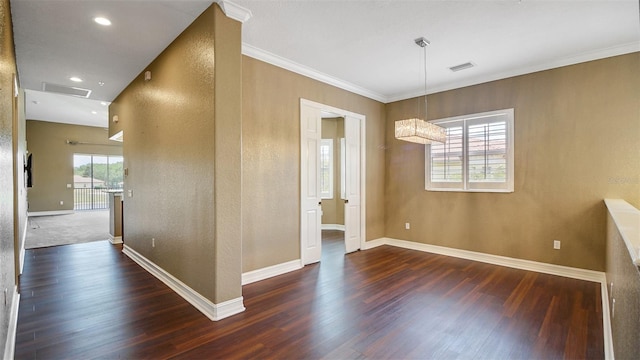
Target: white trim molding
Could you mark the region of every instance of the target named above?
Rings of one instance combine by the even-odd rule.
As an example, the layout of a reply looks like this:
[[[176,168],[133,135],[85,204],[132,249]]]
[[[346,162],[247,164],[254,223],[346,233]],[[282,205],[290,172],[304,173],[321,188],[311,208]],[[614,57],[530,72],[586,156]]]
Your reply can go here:
[[[73,210],[62,210],[58,211],[46,211],[32,212],[28,212],[27,215],[29,217],[48,216],[59,215],[66,215],[73,214],[76,212]]]
[[[345,231],[345,225],[341,224],[321,224],[321,229],[324,230],[332,230]]]
[[[380,238],[372,240],[368,241],[365,241],[362,245],[361,249],[363,250],[367,250],[384,245],[385,245],[389,242],[390,238]]]
[[[613,339],[612,335],[611,322],[609,300],[608,288],[607,284],[606,277],[603,272],[603,278],[601,284],[601,297],[602,309],[603,331],[605,360],[614,360],[615,356],[614,357]]]
[[[215,2],[219,5],[227,17],[243,23],[249,20],[253,15],[251,11],[237,4],[230,1],[224,0],[216,0]]]
[[[263,268],[247,272],[242,274],[242,285],[246,285],[280,275],[303,268],[303,265],[301,259],[298,259],[287,262],[270,266]]]
[[[604,272],[576,268],[546,263],[514,258],[446,247],[389,238],[386,243],[388,245],[448,256],[513,268],[560,276],[599,283],[603,281]]]
[[[350,83],[295,62],[280,56],[261,49],[249,44],[242,42],[242,54],[249,57],[256,59],[281,68],[338,88],[381,102],[386,103],[387,98],[383,95],[369,90],[357,85]]]
[[[109,235],[109,240],[111,244],[121,244],[123,243],[122,236],[114,236],[110,234]]]
[[[244,311],[243,296],[217,304],[212,302],[179,280],[154,263],[125,244],[122,252],[148,272],[160,280],[200,311],[212,321],[217,321]]]
[[[18,293],[17,286],[14,286],[9,320],[7,334],[4,351],[4,359],[14,359],[16,338],[17,332],[17,325],[19,308],[20,298],[20,294]]]
[[[28,229],[28,219],[26,219],[22,235],[21,244],[20,242],[19,260],[18,258],[19,264],[19,274],[22,274],[25,260],[25,251],[26,236]]]

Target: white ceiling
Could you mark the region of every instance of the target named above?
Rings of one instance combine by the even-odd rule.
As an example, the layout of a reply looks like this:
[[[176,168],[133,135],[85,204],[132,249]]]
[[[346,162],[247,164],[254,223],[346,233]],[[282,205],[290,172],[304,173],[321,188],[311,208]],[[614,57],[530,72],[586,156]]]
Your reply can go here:
[[[243,53],[383,102],[388,102],[423,94],[422,49],[413,42],[415,38],[423,36],[432,41],[428,51],[428,93],[640,50],[639,0],[560,0],[412,1],[234,0],[237,4],[251,11],[253,15],[243,26]],[[27,90],[27,118],[60,122],[87,123],[96,126],[107,126],[106,108],[99,101],[110,101],[184,29],[209,5],[212,1],[145,1],[11,0],[16,50],[21,86]],[[41,92],[43,82],[87,88],[93,91],[86,105],[74,98]],[[99,15],[109,17],[114,24],[107,28],[96,25],[91,19]],[[476,64],[473,68],[454,73],[447,68],[470,61]],[[85,80],[81,85],[69,81],[70,76],[79,76]]]

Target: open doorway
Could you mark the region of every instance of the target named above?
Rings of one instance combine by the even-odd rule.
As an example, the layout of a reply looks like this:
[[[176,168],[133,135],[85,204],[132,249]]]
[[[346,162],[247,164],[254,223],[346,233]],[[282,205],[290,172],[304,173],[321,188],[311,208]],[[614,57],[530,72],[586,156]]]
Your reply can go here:
[[[345,230],[344,203],[346,199],[345,186],[345,150],[344,117],[325,111],[321,111],[321,118],[320,171],[319,169],[321,202],[322,256],[324,258],[343,255],[345,251],[344,234]]]
[[[325,218],[325,226],[330,225],[337,226],[336,222],[344,222],[344,238],[341,254],[360,250],[365,238],[365,146],[365,116],[311,101],[300,99],[301,158],[300,166],[301,174],[300,182],[301,196],[301,260],[304,265],[319,262],[322,256],[322,240],[323,194],[334,192],[333,201],[336,207],[342,206],[343,220]],[[331,158],[339,164],[334,156],[328,156],[330,152],[341,152],[334,149],[342,142],[322,138],[322,119],[324,113],[327,119],[343,118],[344,137],[343,162],[344,185],[340,186],[336,184],[334,167],[321,163],[324,158]],[[331,190],[326,186],[330,179],[334,179]],[[343,192],[339,198],[335,193],[336,188]],[[324,199],[328,207],[331,199]]]

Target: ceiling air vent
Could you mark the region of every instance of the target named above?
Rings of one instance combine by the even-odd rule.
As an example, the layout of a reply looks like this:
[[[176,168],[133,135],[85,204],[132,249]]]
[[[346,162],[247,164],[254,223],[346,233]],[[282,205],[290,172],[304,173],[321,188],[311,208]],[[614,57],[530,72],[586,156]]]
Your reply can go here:
[[[472,64],[474,63],[468,62],[466,63],[465,63],[450,67],[449,69],[454,72],[460,71],[463,70],[474,67],[476,65]]]
[[[43,91],[79,97],[85,98],[89,98],[90,94],[91,94],[91,90],[82,88],[59,85],[43,82]]]

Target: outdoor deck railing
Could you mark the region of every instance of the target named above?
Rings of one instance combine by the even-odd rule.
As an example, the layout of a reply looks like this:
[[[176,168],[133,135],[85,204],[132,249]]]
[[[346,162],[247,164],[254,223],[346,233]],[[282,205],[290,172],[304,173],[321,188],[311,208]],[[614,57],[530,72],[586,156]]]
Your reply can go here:
[[[82,210],[105,209],[109,209],[109,193],[105,192],[108,190],[118,190],[120,189],[98,188],[74,188],[74,210]]]

